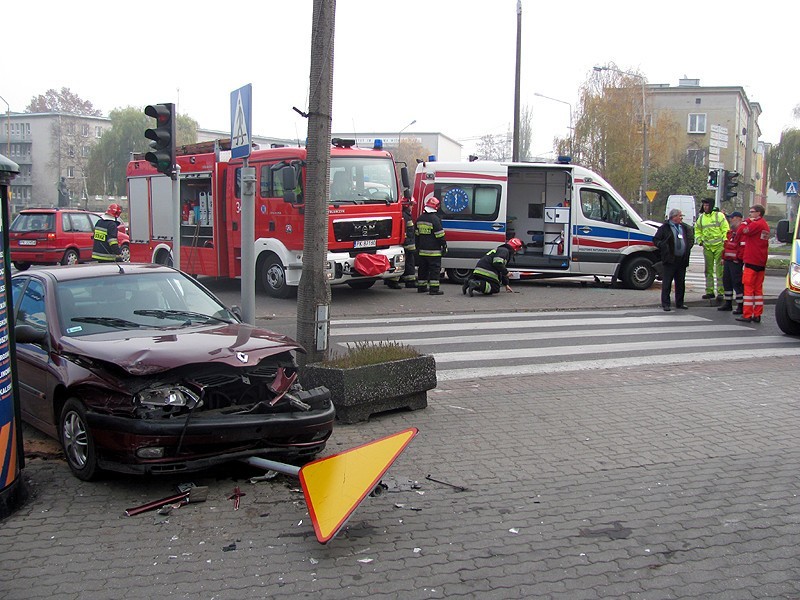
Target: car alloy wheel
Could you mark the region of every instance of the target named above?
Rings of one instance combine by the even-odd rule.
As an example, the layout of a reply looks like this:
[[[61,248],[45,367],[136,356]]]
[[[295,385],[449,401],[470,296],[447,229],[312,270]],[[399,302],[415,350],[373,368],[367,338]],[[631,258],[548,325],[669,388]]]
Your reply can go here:
[[[82,404],[76,398],[70,398],[65,404],[61,414],[60,425],[60,440],[69,466],[75,476],[86,481],[93,479],[97,473],[97,468],[94,441],[88,428],[85,410]]]

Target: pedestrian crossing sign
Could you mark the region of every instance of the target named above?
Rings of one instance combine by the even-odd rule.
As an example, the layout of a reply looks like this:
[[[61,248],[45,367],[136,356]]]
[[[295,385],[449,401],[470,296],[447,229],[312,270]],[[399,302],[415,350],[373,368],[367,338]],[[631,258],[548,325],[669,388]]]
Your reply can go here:
[[[334,537],[360,504],[380,483],[381,478],[417,434],[419,429],[413,427],[337,454],[316,460],[303,466],[299,473],[300,481],[318,541],[324,544]]]
[[[798,181],[791,181],[786,183],[786,188],[785,195],[798,195]]]

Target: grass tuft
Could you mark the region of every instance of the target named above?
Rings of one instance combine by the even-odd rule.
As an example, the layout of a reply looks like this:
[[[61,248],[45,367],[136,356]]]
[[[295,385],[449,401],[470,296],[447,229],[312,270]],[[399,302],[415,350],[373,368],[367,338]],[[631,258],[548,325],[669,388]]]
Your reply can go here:
[[[333,353],[321,364],[326,367],[345,368],[351,368],[377,364],[421,356],[419,352],[413,348],[394,341],[364,341],[346,345],[347,349],[338,353]]]

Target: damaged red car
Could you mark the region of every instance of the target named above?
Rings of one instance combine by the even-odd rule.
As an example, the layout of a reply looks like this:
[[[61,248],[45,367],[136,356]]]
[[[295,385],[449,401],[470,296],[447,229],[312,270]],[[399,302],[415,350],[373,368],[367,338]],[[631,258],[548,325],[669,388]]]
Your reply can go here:
[[[119,263],[49,267],[16,274],[12,280],[20,401],[23,420],[60,441],[73,474],[88,481],[104,470],[138,474],[186,472],[245,457],[260,456],[295,462],[306,462],[323,450],[332,431],[335,413],[327,388],[302,389],[298,383],[294,351],[304,351],[292,338],[245,324],[195,279],[167,266]]]

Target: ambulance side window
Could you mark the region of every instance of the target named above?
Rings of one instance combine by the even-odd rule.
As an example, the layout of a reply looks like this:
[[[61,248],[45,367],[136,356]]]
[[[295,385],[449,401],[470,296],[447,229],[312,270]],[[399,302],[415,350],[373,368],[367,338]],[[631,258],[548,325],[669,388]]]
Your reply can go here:
[[[435,196],[440,199],[441,204],[440,211],[441,217],[445,219],[483,221],[493,221],[498,218],[500,206],[501,190],[500,186],[492,185],[456,184],[436,184],[434,191]]]
[[[621,225],[625,225],[625,212],[616,200],[606,192],[601,190],[581,189],[580,194],[580,205],[584,216],[588,219]]]

